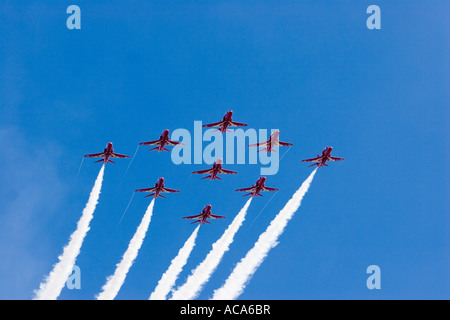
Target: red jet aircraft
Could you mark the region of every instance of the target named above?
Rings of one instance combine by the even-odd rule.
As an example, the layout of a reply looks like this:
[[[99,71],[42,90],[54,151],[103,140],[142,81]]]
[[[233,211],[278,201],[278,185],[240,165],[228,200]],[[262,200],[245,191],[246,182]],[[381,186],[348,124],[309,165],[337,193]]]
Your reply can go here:
[[[154,196],[152,197],[156,198],[160,197],[165,198],[161,193],[179,193],[180,191],[172,189],[166,188],[164,185],[164,178],[162,177],[160,178],[159,178],[155,185],[155,187],[150,188],[138,189],[134,191],[137,192],[153,192],[149,195],[148,195],[144,197],[149,197]]]
[[[206,223],[210,224],[211,223],[206,220],[209,219],[225,219],[225,217],[211,214],[211,205],[206,205],[200,214],[198,215],[184,217],[181,219],[199,219],[191,223],[192,224],[197,223],[202,224]]]
[[[211,180],[217,179],[221,180],[222,179],[216,175],[221,174],[236,174],[237,172],[229,170],[223,169],[222,167],[222,163],[223,163],[222,159],[218,159],[213,165],[211,169],[209,169],[191,172],[194,174],[209,174],[209,175],[202,178],[202,180],[208,178]]]
[[[258,143],[250,145],[248,146],[251,147],[257,146],[266,147],[257,151],[259,152],[264,150],[268,153],[274,151],[275,152],[277,151],[273,149],[273,147],[280,146],[291,146],[294,144],[279,141],[279,136],[280,132],[278,131],[274,131],[276,132],[272,133],[268,141],[262,143]]]
[[[343,161],[344,159],[345,158],[333,157],[330,155],[333,148],[331,147],[327,147],[322,151],[322,155],[317,155],[317,157],[315,158],[310,159],[302,160],[302,162],[317,162],[309,166],[310,167],[316,165],[318,166],[316,167],[329,166],[325,163],[328,161]]]
[[[219,127],[219,129],[212,132],[219,131],[222,133],[227,132],[231,132],[226,128],[231,127],[244,127],[248,125],[246,124],[232,121],[232,117],[233,111],[228,111],[224,116],[222,120],[222,121],[215,123],[203,125],[202,127]]]
[[[239,189],[235,190],[236,191],[246,192],[250,191],[250,193],[243,195],[246,196],[251,195],[251,197],[262,196],[259,192],[264,191],[276,191],[280,190],[276,188],[266,187],[265,184],[266,177],[262,177],[257,180],[257,181],[255,185],[252,184],[252,187]]]
[[[164,146],[168,145],[166,146],[184,145],[183,143],[169,140],[169,130],[167,129],[162,132],[162,133],[159,139],[154,141],[143,142],[138,145],[156,145],[157,147],[151,149],[148,151],[157,150],[159,151],[157,152],[166,151],[170,151]]]
[[[105,164],[109,162],[110,163],[116,163],[109,159],[112,158],[129,158],[129,156],[116,153],[115,154],[112,146],[114,145],[110,142],[109,142],[104,150],[104,152],[100,153],[99,153],[84,155],[84,157],[91,158],[101,158],[103,159],[93,162],[95,163],[102,162]]]

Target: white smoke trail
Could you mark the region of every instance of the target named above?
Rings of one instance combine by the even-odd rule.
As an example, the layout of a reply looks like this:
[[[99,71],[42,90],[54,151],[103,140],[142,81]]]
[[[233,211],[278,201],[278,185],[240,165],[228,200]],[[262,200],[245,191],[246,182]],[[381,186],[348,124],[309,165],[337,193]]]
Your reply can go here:
[[[84,157],[82,157],[82,160],[80,164],[79,169],[77,173],[77,177],[78,177],[83,163],[84,161]]]
[[[73,270],[77,256],[79,255],[82,244],[87,233],[90,229],[90,222],[92,219],[100,195],[104,173],[105,165],[103,165],[97,177],[93,188],[90,194],[89,199],[83,211],[80,219],[77,224],[77,228],[70,237],[69,243],[64,247],[62,255],[58,257],[59,261],[54,265],[53,269],[43,282],[40,285],[39,290],[35,291],[35,300],[56,300],[64,287],[67,280]]]
[[[220,262],[225,252],[229,250],[229,246],[233,242],[234,236],[242,224],[245,219],[246,214],[251,202],[252,198],[250,198],[223,234],[212,246],[211,250],[203,261],[197,267],[188,278],[185,284],[177,289],[173,294],[171,298],[173,300],[191,300],[198,296],[204,284],[208,281]]]
[[[113,300],[117,295],[124,282],[127,275],[137,256],[143,242],[151,220],[155,199],[153,199],[149,205],[142,219],[142,220],[130,242],[128,247],[121,260],[117,265],[114,274],[108,277],[106,284],[102,288],[102,292],[95,297],[99,300]]]
[[[278,244],[278,239],[289,221],[300,206],[303,198],[308,190],[317,170],[317,167],[304,182],[285,206],[272,221],[264,233],[262,233],[252,249],[247,254],[236,266],[222,287],[214,291],[213,300],[234,300],[242,293],[250,279],[267,255],[270,250]]]
[[[127,173],[137,153],[140,145],[138,145],[134,154],[124,174],[122,178],[123,179]]]
[[[126,208],[119,221],[118,225],[120,224],[124,217],[132,201],[135,194],[134,190],[132,194],[132,195]]]
[[[150,295],[149,300],[165,300],[168,294],[174,285],[178,277],[186,263],[195,244],[196,239],[200,226],[200,224],[188,239],[184,245],[179,251],[177,256],[172,260],[171,264],[167,270],[163,275],[153,293]]]

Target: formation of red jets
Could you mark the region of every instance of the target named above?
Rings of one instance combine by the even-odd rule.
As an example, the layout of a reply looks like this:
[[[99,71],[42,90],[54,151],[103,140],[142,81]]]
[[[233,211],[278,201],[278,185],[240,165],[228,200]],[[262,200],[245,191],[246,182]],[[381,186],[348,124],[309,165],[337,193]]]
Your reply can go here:
[[[166,146],[184,145],[180,142],[169,140],[169,129],[163,131],[158,140],[143,142],[138,145],[143,145],[156,146],[148,151],[157,150],[158,152],[165,151],[169,151]],[[224,116],[222,120],[218,122],[204,125],[201,127],[215,128],[222,133],[227,132],[231,132],[226,128],[233,127],[244,127],[248,124],[232,121],[233,111],[228,111]],[[91,158],[102,158],[94,163],[116,163],[110,158],[129,158],[129,156],[121,154],[115,153],[113,148],[113,144],[109,142],[103,152],[99,153],[85,155],[84,157]],[[192,174],[207,174],[202,179],[208,179],[213,180],[217,179],[221,180],[218,174],[236,174],[237,172],[221,168],[223,163],[222,159],[218,159],[210,169],[195,171]],[[179,191],[174,189],[166,188],[164,184],[164,178],[159,178],[154,187],[134,190],[137,192],[145,192],[150,194],[144,197],[152,197],[156,198],[160,197],[165,198],[161,193],[178,193]],[[279,141],[279,137],[280,131],[275,131],[266,142],[253,144],[248,147],[264,147],[257,151],[276,152],[273,147],[282,146],[292,146],[293,144]],[[240,192],[249,192],[243,196],[252,196],[250,197],[262,196],[259,192],[268,191],[277,191],[279,189],[265,186],[266,177],[260,177],[251,187],[234,190]],[[328,166],[325,162],[332,161],[341,161],[345,159],[331,156],[332,147],[327,147],[323,150],[321,155],[318,155],[314,158],[302,160],[301,162],[312,162],[311,166],[318,166],[316,167]],[[208,223],[207,219],[222,219],[226,217],[211,214],[211,205],[206,205],[200,214],[191,216],[183,217],[183,219],[195,219],[193,223],[197,223],[201,224]]]

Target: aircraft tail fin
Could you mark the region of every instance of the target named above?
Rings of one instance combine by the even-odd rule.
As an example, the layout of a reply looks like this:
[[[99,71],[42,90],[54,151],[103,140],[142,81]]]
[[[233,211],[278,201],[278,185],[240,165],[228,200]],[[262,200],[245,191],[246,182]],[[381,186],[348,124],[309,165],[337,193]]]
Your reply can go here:
[[[206,176],[200,179],[203,180],[209,178],[211,178],[211,175],[207,175],[209,176]]]
[[[159,147],[154,147],[156,148],[153,148],[147,151],[151,151],[159,149],[157,148]]]
[[[146,196],[144,197],[150,197],[154,196],[155,193],[152,193]]]
[[[94,163],[104,162],[104,159],[100,159],[102,160],[95,161]]]

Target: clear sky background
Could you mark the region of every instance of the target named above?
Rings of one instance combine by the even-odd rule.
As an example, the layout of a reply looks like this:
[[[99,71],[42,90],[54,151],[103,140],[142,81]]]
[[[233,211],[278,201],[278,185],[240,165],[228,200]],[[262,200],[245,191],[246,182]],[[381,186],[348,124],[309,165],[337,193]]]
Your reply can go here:
[[[268,204],[270,193],[254,200],[232,246],[198,298],[209,299],[312,170],[299,161],[319,154],[325,146],[334,146],[333,154],[347,160],[319,170],[298,212],[289,223],[278,244],[260,266],[240,299],[343,299],[450,298],[450,256],[448,183],[449,137],[449,1],[212,1],[78,1],[1,1],[0,6],[0,299],[29,299],[51,269],[76,226],[101,165],[85,159],[78,178],[77,173],[83,154],[102,151],[108,141],[113,142],[116,152],[133,155],[139,142],[157,139],[164,129],[186,128],[193,133],[194,121],[217,122],[227,110],[234,110],[234,119],[257,129],[281,129],[281,140],[295,144],[283,158],[277,175],[267,177],[267,185],[281,189]],[[162,175],[168,187],[183,191],[157,200],[147,237],[117,299],[147,299],[168,265],[195,227],[180,217],[197,214],[207,204],[212,204],[213,213],[228,217],[200,227],[197,244],[176,285],[183,284],[190,271],[200,263],[247,200],[233,190],[252,185],[259,176],[260,165],[228,165],[239,174],[214,181],[204,180],[190,173],[208,165],[173,165],[169,153],[148,152],[142,147],[124,177],[129,160],[118,160],[116,165],[107,165],[100,201],[77,261],[82,277],[82,290],[63,290],[60,299],[93,299],[118,264],[150,201],[137,193],[120,225],[119,221],[135,188],[151,187]],[[66,8],[73,3],[81,7],[81,30],[66,29]],[[366,289],[366,268],[373,264],[381,267],[381,290]],[[381,7],[381,30],[368,30],[366,8],[373,3]]]

